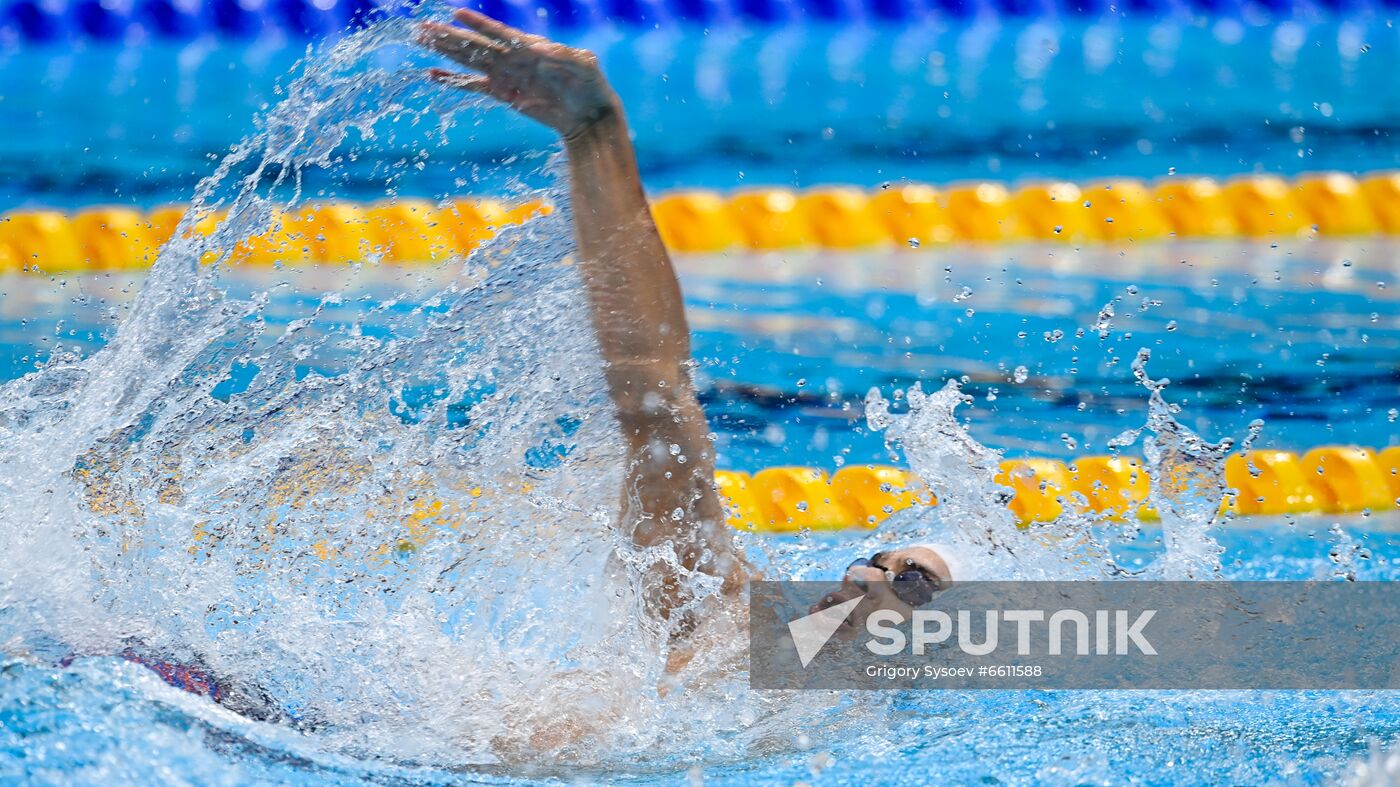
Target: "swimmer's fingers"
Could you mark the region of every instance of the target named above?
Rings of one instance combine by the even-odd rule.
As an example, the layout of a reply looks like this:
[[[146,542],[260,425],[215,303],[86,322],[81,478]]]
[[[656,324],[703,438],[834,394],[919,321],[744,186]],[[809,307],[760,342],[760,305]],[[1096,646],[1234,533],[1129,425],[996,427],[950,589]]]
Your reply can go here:
[[[532,43],[541,39],[511,27],[479,12],[469,9],[463,8],[455,11],[453,16],[456,21],[481,34],[498,42],[512,46]]]
[[[490,95],[490,78],[480,75],[459,73],[436,68],[432,68],[427,71],[428,78],[436,82],[449,86],[474,92]]]
[[[420,43],[445,56],[465,66],[480,70],[488,70],[493,67],[497,59],[505,50],[504,46],[474,32],[439,23],[425,22],[419,28],[417,39]]]

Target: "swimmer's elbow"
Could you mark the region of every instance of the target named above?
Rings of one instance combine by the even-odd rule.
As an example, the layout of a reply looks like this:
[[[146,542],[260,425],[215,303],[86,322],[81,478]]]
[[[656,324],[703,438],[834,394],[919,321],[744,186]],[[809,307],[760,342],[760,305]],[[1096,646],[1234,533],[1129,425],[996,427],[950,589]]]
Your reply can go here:
[[[624,436],[635,452],[646,457],[655,457],[665,463],[678,451],[692,459],[709,459],[711,452],[708,436],[708,426],[698,405],[681,403],[673,406],[653,406],[633,409],[619,408],[617,414],[619,425]]]
[[[697,406],[692,383],[687,365],[673,362],[647,361],[627,364],[610,363],[605,372],[611,397],[619,415],[624,421],[645,425],[683,416]]]

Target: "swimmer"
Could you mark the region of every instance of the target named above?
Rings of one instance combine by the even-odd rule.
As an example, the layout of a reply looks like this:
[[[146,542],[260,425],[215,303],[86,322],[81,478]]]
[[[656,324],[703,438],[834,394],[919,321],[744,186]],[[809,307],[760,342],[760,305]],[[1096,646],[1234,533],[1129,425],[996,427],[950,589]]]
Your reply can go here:
[[[644,548],[669,544],[675,561],[661,560],[646,573],[653,585],[644,589],[651,612],[678,633],[692,624],[672,615],[689,601],[683,574],[695,571],[721,579],[724,594],[737,594],[747,574],[713,485],[714,448],[692,384],[690,336],[678,282],[646,202],[621,103],[591,54],[521,32],[474,11],[461,8],[453,16],[463,27],[429,22],[422,25],[418,41],[473,71],[465,74],[432,68],[427,76],[444,84],[488,95],[554,130],[562,138],[567,155],[578,259],[607,383],[626,445],[629,484],[622,497],[622,522],[633,542]]]
[[[620,524],[638,547],[670,546],[675,561],[660,560],[647,572],[652,586],[646,588],[651,613],[667,624],[673,642],[667,670],[678,671],[691,657],[685,640],[696,625],[684,575],[696,572],[716,578],[725,595],[736,598],[753,573],[736,545],[714,483],[714,446],[692,383],[690,338],[677,277],[647,205],[622,105],[591,53],[518,31],[480,13],[462,8],[453,14],[458,25],[427,22],[419,28],[419,42],[466,68],[466,73],[433,68],[427,75],[440,83],[490,96],[559,133],[567,154],[579,263],[610,394],[626,442],[629,471]],[[850,618],[856,625],[877,608],[895,609],[906,615],[951,581],[971,578],[954,562],[954,550],[936,545],[907,547],[856,560],[848,567],[840,590],[822,599],[812,611],[863,595],[866,599]]]

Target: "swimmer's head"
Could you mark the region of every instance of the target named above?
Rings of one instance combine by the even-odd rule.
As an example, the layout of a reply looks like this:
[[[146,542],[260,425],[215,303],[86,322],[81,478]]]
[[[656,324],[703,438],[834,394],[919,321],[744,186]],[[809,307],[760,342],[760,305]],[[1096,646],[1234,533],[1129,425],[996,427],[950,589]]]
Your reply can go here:
[[[927,546],[912,546],[856,559],[848,566],[840,588],[811,607],[810,612],[815,612],[861,596],[865,598],[847,618],[837,633],[848,637],[864,627],[865,619],[876,610],[885,609],[894,610],[908,619],[914,609],[930,602],[935,594],[953,582],[953,572],[941,553]]]

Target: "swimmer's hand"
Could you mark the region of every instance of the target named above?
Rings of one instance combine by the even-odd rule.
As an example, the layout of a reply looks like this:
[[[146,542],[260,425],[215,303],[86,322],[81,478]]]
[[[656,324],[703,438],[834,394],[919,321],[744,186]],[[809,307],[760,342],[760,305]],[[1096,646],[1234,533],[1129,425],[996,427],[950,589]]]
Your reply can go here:
[[[586,134],[603,120],[620,114],[620,100],[607,82],[593,54],[516,30],[480,13],[461,8],[452,15],[463,27],[427,21],[420,26],[417,41],[478,73],[458,73],[436,68],[428,70],[428,77],[445,84],[491,96],[556,131],[568,141]]]

